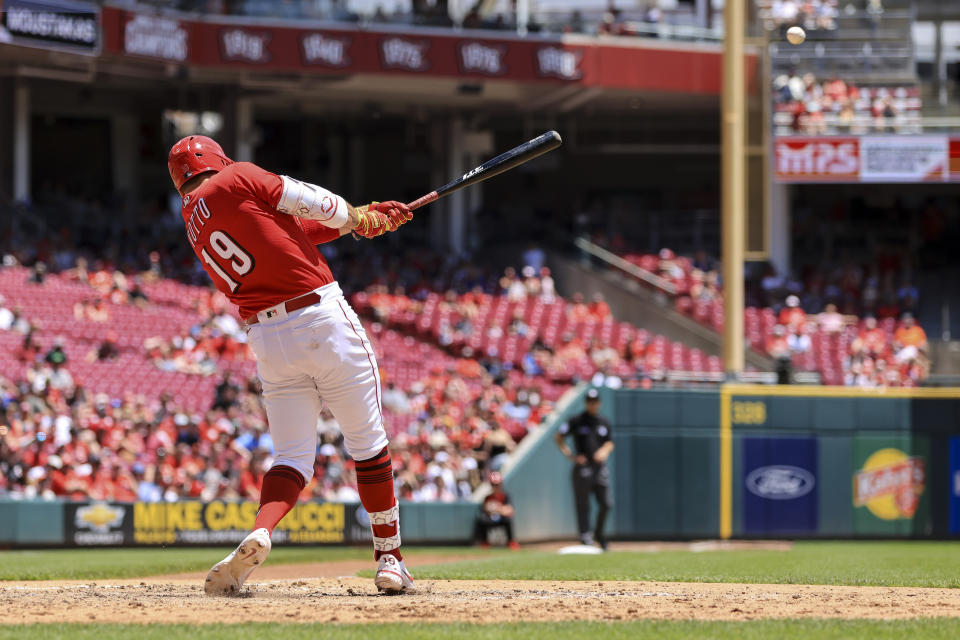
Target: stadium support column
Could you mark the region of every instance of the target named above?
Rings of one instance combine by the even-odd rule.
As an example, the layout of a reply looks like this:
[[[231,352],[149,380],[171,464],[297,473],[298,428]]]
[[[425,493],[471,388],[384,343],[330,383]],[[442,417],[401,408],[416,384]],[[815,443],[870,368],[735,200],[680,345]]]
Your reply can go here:
[[[0,200],[8,200],[12,197],[13,159],[13,92],[14,80],[9,77],[0,77],[0,149],[3,149],[0,153]],[[0,223],[0,233],[2,233],[3,223]]]
[[[934,21],[935,38],[934,64],[935,79],[939,106],[944,110],[948,105],[948,93],[947,84],[948,80],[947,65],[944,53],[943,28],[944,24],[942,20],[938,19]]]
[[[459,256],[464,251],[465,241],[467,205],[464,189],[448,195],[448,216],[449,223],[447,244],[450,250]],[[456,117],[451,120],[449,126],[448,169],[448,176],[453,177],[459,176],[466,172],[464,161],[465,150],[464,140],[465,136],[462,118]]]
[[[30,87],[23,83],[17,83],[14,88],[13,106],[13,196],[15,201],[30,201],[30,170]]]
[[[722,118],[722,224],[724,309],[725,319],[723,352],[725,370],[730,377],[742,372],[744,365],[744,335],[743,326],[744,288],[743,265],[745,241],[746,176],[745,145],[745,95],[744,50],[745,0],[728,0],[725,4],[725,32],[723,66]]]
[[[516,0],[517,31],[518,35],[523,36],[527,35],[530,13],[530,4],[529,0]]]
[[[484,184],[481,183],[465,190],[466,210],[466,224],[464,244],[467,250],[472,252],[478,248],[483,236],[477,225],[477,216],[483,205]],[[464,134],[465,168],[471,168],[479,165],[494,154],[493,134],[489,131],[469,131]]]
[[[696,25],[701,28],[709,29],[711,26],[711,18],[712,8],[710,0],[695,0],[695,5]]]
[[[254,157],[253,151],[254,135],[254,123],[253,106],[251,98],[247,97],[236,97],[235,123],[236,129],[236,155],[235,160],[242,162],[252,162]]]
[[[770,207],[770,236],[769,245],[770,249],[769,258],[778,274],[785,276],[789,274],[791,269],[791,244],[790,240],[791,214],[789,201],[790,197],[790,185],[774,183],[770,187],[771,202]]]
[[[125,113],[116,113],[111,116],[111,133],[113,188],[115,192],[122,193],[126,198],[125,205],[130,206],[137,202],[139,196],[138,181],[138,122],[135,116]]]
[[[363,133],[355,131],[350,134],[350,138],[348,144],[349,151],[348,172],[349,177],[348,192],[354,198],[358,198],[354,194],[364,194],[364,178],[366,170],[365,139]]]

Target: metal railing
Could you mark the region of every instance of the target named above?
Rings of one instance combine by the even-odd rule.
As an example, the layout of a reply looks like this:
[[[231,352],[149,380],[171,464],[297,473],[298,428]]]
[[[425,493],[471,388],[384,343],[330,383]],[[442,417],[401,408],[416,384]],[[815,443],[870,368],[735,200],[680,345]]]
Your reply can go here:
[[[668,384],[687,383],[720,383],[727,382],[727,374],[720,372],[667,371],[665,380]],[[738,373],[735,381],[740,383],[773,385],[778,383],[778,376],[776,372],[768,371],[746,371]],[[820,385],[822,381],[821,375],[817,372],[797,371],[791,374],[792,384],[803,385]]]
[[[773,125],[774,136],[795,136],[799,135],[826,136],[887,135],[910,135],[930,133],[953,133],[960,132],[960,117],[925,117],[921,115],[901,116],[891,119],[878,119],[871,116],[856,116],[850,123],[840,123],[835,114],[824,114],[824,128],[814,127],[812,131],[801,118],[799,131],[792,128],[792,116],[785,114],[774,114]]]
[[[676,288],[670,281],[636,265],[584,238],[576,238],[574,244],[581,250],[615,268],[623,271],[633,276],[659,290],[671,296],[676,295]]]
[[[474,2],[465,0],[451,0],[445,4],[419,6],[411,0],[287,0],[280,2],[273,0],[239,0],[225,4],[227,10],[222,13],[208,11],[206,3],[187,0],[98,0],[98,4],[110,4],[132,9],[141,8],[150,11],[171,11],[204,15],[303,21],[345,22],[365,27],[373,25],[394,25],[480,30],[523,35],[534,33],[555,35],[566,34],[648,37],[691,42],[719,42],[723,36],[721,12],[715,12],[711,22],[717,27],[707,29],[697,24],[701,19],[690,9],[664,11],[653,21],[640,9],[618,9],[615,19],[602,4],[587,8],[576,4],[569,6],[541,6],[531,9],[530,2],[516,2],[516,9],[482,15],[473,12]]]

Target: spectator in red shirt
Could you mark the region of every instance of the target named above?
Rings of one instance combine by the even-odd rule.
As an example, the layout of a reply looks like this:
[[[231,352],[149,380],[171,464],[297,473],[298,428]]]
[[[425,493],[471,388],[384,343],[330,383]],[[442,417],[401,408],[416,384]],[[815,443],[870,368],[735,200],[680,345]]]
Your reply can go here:
[[[602,293],[598,292],[594,294],[592,303],[590,305],[590,314],[596,319],[601,321],[607,318],[611,317],[611,311],[609,306],[606,302]]]
[[[795,295],[791,295],[786,298],[785,306],[781,311],[779,317],[779,323],[791,330],[795,327],[806,323],[806,314],[800,306],[800,299]]]
[[[887,349],[886,337],[883,330],[878,326],[876,318],[872,317],[867,317],[864,322],[864,326],[851,347],[854,352],[863,352],[864,354],[876,357],[884,354]]]

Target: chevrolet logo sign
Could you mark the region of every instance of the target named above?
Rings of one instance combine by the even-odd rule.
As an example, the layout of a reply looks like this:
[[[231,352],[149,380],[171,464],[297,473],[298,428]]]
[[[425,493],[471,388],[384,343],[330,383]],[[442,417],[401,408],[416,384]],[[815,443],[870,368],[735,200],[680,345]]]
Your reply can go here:
[[[78,508],[75,517],[75,523],[78,528],[89,528],[96,531],[107,532],[112,527],[120,526],[123,520],[125,509],[121,507],[112,507],[103,503],[95,503],[90,505]]]

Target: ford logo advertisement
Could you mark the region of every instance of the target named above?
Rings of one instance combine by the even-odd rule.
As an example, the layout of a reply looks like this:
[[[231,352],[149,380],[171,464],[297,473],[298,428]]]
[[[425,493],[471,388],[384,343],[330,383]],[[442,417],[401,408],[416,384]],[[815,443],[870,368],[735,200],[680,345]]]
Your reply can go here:
[[[816,485],[816,471],[819,467],[817,438],[807,437],[745,437],[743,441],[743,458],[740,482],[743,510],[743,532],[747,535],[795,535],[801,533],[818,531],[818,496],[821,488]]]
[[[813,490],[815,483],[814,475],[806,470],[796,466],[780,465],[757,467],[746,476],[746,488],[753,494],[759,497],[774,500],[792,500],[806,495]]]

